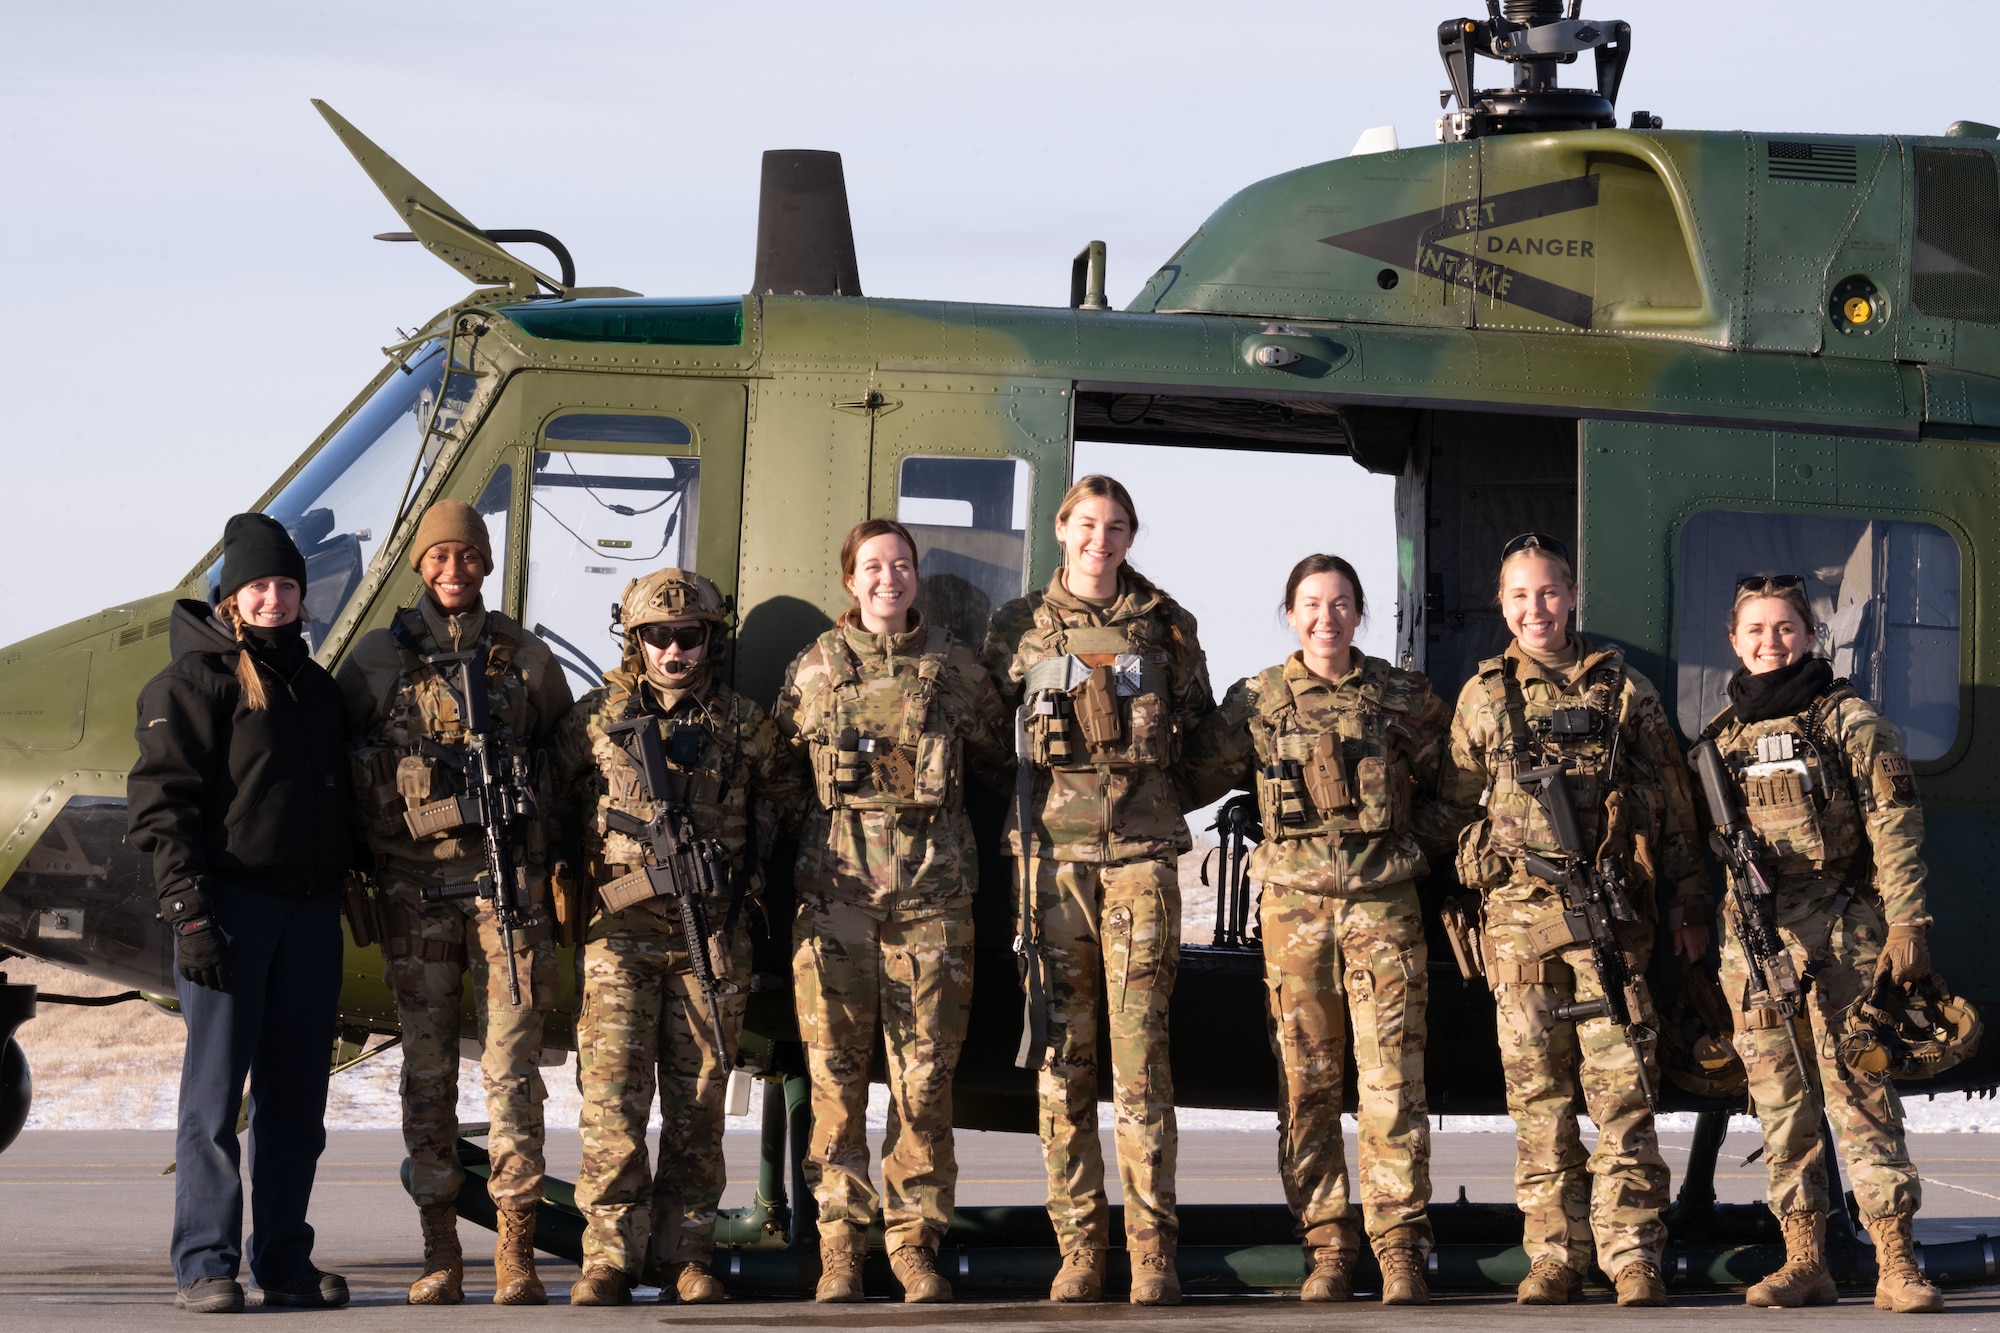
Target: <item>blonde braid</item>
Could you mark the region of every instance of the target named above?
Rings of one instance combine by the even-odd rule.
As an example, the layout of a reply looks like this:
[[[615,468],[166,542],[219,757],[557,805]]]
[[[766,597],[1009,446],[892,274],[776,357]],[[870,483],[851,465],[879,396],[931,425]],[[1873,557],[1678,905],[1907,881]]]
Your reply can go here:
[[[241,687],[246,706],[253,711],[265,710],[268,706],[268,697],[263,681],[248,647],[241,614],[233,596],[224,600],[217,609],[221,619],[232,628],[239,648],[235,671]]]

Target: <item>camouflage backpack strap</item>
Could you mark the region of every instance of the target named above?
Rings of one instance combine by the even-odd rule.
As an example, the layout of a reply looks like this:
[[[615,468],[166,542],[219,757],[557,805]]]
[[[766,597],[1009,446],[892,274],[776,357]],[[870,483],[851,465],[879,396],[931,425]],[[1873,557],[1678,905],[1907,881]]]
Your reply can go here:
[[[520,631],[515,624],[490,613],[486,619],[484,636],[487,640],[487,653],[486,672],[490,685],[496,683],[507,674],[521,645]]]
[[[927,633],[923,649],[919,657],[917,671],[918,685],[906,699],[904,716],[898,743],[902,747],[914,749],[928,724],[929,716],[951,643],[951,635],[940,626],[932,626]]]
[[[415,607],[398,609],[389,626],[389,633],[404,660],[405,670],[414,675],[425,668],[423,643],[428,631],[419,609]]]

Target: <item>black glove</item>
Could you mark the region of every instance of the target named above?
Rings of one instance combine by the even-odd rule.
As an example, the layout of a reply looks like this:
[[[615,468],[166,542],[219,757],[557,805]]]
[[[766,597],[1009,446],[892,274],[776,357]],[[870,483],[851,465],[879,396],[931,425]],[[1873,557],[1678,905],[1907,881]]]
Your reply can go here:
[[[180,975],[196,985],[221,992],[229,990],[229,975],[226,942],[210,911],[200,884],[191,882],[162,897],[162,916],[167,921],[175,943],[176,966]]]

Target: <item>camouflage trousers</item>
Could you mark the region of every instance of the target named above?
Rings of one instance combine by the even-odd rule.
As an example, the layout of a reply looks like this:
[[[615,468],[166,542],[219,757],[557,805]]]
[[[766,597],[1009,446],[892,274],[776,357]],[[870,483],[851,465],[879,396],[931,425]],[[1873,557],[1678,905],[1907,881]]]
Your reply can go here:
[[[1640,1085],[1638,1057],[1623,1031],[1606,1017],[1577,1023],[1556,1017],[1558,1006],[1602,996],[1587,944],[1571,944],[1544,958],[1531,942],[1530,929],[1556,919],[1561,899],[1553,892],[1539,891],[1527,902],[1488,899],[1484,911],[1488,978],[1495,986],[1498,1032],[1509,1110],[1517,1129],[1516,1198],[1525,1215],[1524,1244],[1531,1261],[1548,1259],[1582,1273],[1589,1267],[1593,1235],[1600,1269],[1613,1276],[1636,1259],[1659,1264],[1667,1236],[1660,1215],[1668,1200],[1669,1173],[1659,1149],[1654,1118]],[[1651,951],[1653,926],[1642,924],[1620,930],[1620,942],[1636,979],[1628,998],[1647,1027],[1658,1029],[1642,975]],[[1575,1106],[1579,1086],[1600,1138],[1586,1162]],[[1649,1041],[1644,1056],[1649,1077],[1658,1086],[1657,1058]]]
[[[957,1173],[951,1090],[969,1019],[973,961],[971,903],[911,916],[801,893],[793,933],[794,993],[799,1032],[808,1057],[813,1126],[807,1164],[818,1203],[821,1242],[851,1247],[880,1214],[889,1251],[920,1244],[934,1250],[953,1219]],[[866,1118],[870,1062],[878,1030],[886,1053],[889,1098],[879,1197],[870,1182]]]
[[[1428,982],[1423,922],[1414,883],[1404,882],[1369,891],[1365,896],[1343,897],[1266,885],[1259,909],[1272,1021],[1272,1044],[1280,1066],[1279,1167],[1286,1194],[1306,1245],[1358,1252],[1361,1223],[1372,1242],[1404,1228],[1429,1252],[1430,1147],[1424,1076]],[[1341,1120],[1350,1010],[1354,1030],[1361,1200],[1360,1217],[1352,1203]]]
[[[489,1123],[490,1197],[497,1203],[540,1200],[544,1167],[543,1103],[548,1095],[537,1065],[543,1043],[544,1015],[555,1007],[556,969],[552,936],[545,920],[515,934],[515,959],[521,983],[521,1005],[511,1003],[505,952],[491,908],[473,897],[429,905],[420,898],[425,883],[446,883],[388,873],[381,876],[385,927],[385,981],[395,996],[402,1036],[403,1068],[400,1091],[405,1141],[411,1160],[410,1194],[419,1205],[456,1203],[464,1177],[456,1150],[458,1087],[464,982],[469,971]]]
[[[1801,1076],[1777,1011],[1749,1006],[1750,974],[1733,921],[1723,940],[1721,982],[1736,1014],[1733,1044],[1745,1063],[1751,1096],[1764,1132],[1769,1207],[1778,1215],[1827,1210],[1831,1199],[1820,1130],[1822,1114],[1831,1122],[1863,1218],[1916,1214],[1921,1204],[1921,1183],[1907,1151],[1902,1103],[1892,1085],[1872,1086],[1846,1075],[1834,1053],[1845,1014],[1871,985],[1887,931],[1880,905],[1872,896],[1855,894],[1837,920],[1831,911],[1838,881],[1827,879],[1781,889],[1774,898],[1780,934],[1802,978],[1812,957],[1825,960],[1810,989],[1807,1022],[1799,1042],[1817,1066],[1818,1087]]]
[[[585,1221],[583,1265],[602,1262],[638,1280],[649,1258],[660,1265],[711,1261],[718,1206],[727,1182],[722,1143],[728,1074],[745,1015],[751,964],[748,934],[738,929],[732,942],[730,976],[739,988],[718,997],[728,1052],[716,1052],[708,1002],[692,972],[679,918],[655,902],[639,904],[616,916],[600,913],[591,923],[584,946],[584,981],[577,1040],[582,1160],[574,1194]],[[649,1171],[647,1130],[656,1090],[663,1123],[657,1172]]]
[[[1178,1140],[1168,1042],[1168,1007],[1179,964],[1180,897],[1175,864],[1164,859],[1109,863],[1035,861],[1035,904],[1047,976],[1050,1053],[1038,1079],[1041,1142],[1048,1176],[1048,1207],[1061,1251],[1109,1248],[1109,1211],[1098,1125],[1098,1039],[1100,1022],[1109,1027],[1117,1165],[1124,1197],[1127,1247],[1131,1253],[1174,1253],[1178,1235],[1175,1184]]]

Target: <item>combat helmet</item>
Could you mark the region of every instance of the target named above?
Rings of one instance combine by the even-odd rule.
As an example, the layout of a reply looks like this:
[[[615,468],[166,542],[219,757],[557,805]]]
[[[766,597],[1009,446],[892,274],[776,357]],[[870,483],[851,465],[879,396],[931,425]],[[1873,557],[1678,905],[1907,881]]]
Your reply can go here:
[[[1747,1070],[1729,1038],[1732,1027],[1725,996],[1714,973],[1700,964],[1684,966],[1680,991],[1668,1008],[1658,1036],[1658,1058],[1665,1077],[1684,1091],[1706,1098],[1739,1099],[1747,1088]]]
[[[624,666],[629,670],[644,670],[635,631],[647,625],[691,620],[709,624],[708,651],[710,662],[721,657],[734,611],[733,598],[723,594],[711,580],[691,570],[667,567],[629,582],[619,602],[612,606],[613,627],[624,643]]]
[[[1848,1012],[1844,1032],[1836,1047],[1841,1065],[1865,1083],[1880,1084],[1892,1078],[1924,1079],[1948,1070],[1975,1054],[1984,1028],[1976,1008],[1966,999],[1954,995],[1936,973],[1906,987],[1897,984],[1885,973],[1878,976],[1875,985]]]

